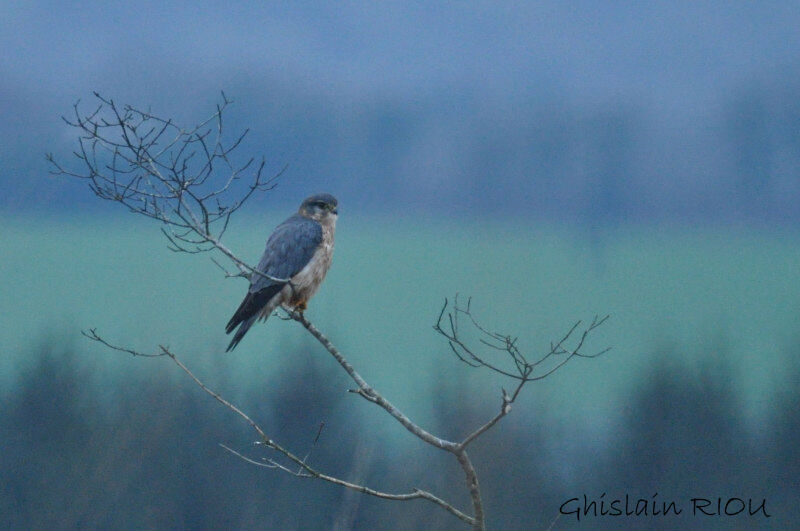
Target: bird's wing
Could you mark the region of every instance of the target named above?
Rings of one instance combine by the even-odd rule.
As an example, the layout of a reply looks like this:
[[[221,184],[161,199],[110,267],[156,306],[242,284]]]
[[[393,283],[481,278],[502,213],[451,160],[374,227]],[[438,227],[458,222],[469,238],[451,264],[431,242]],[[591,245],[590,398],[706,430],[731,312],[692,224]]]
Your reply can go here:
[[[315,221],[296,214],[278,226],[268,239],[265,250],[257,266],[257,270],[277,279],[289,279],[299,272],[308,264],[322,240],[322,227]],[[226,326],[226,333],[232,332],[237,326],[241,325],[228,348],[229,351],[236,346],[255,320],[258,314],[283,287],[287,283],[274,280],[253,272],[248,293]]]
[[[274,278],[281,279],[289,279],[299,272],[308,264],[322,240],[322,228],[318,222],[295,214],[277,227],[268,240],[263,254],[258,264],[257,269]],[[256,293],[276,283],[272,280],[254,272],[251,278],[250,293]]]

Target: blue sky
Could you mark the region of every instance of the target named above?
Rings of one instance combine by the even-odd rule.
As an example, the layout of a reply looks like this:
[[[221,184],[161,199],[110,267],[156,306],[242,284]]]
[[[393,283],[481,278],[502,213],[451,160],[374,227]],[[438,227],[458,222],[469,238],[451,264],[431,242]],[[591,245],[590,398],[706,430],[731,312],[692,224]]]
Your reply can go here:
[[[498,5],[494,2],[449,3],[222,3],[88,2],[68,7],[60,2],[5,2],[0,19],[1,72],[0,99],[4,199],[0,204],[5,209],[48,207],[67,210],[93,203],[77,183],[43,181],[45,151],[67,157],[75,138],[58,119],[78,98],[88,102],[94,89],[119,101],[146,107],[189,124],[207,116],[222,89],[237,101],[229,122],[235,128],[252,130],[246,155],[266,155],[271,170],[290,165],[283,191],[289,204],[305,190],[330,189],[365,211],[387,196],[409,208],[448,214],[477,209],[487,215],[530,214],[574,220],[633,221],[690,217],[730,220],[739,217],[796,222],[800,215],[791,197],[800,191],[800,3],[691,2],[647,3],[551,2]]]

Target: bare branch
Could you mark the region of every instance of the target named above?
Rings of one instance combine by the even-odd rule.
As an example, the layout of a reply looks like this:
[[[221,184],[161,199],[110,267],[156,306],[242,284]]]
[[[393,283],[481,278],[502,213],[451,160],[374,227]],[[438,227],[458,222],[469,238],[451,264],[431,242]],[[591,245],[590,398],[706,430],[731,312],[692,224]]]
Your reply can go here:
[[[246,456],[238,452],[223,444],[219,443],[219,446],[231,453],[240,458],[248,463],[258,466],[269,468],[278,468],[275,464],[262,462],[257,461]]]
[[[257,443],[277,452],[299,467],[297,471],[292,470],[272,459],[267,459],[265,463],[254,460],[224,445],[220,445],[226,450],[252,464],[270,468],[276,468],[300,478],[315,478],[366,494],[376,497],[392,500],[402,500],[425,499],[441,507],[468,524],[473,525],[476,520],[430,492],[415,488],[411,493],[399,494],[387,493],[322,473],[309,465],[306,459],[302,459],[285,448],[269,437],[261,427],[239,408],[210,388],[191,371],[176,355],[163,345],[159,345],[160,352],[156,354],[144,354],[129,348],[118,346],[107,341],[97,334],[92,328],[85,336],[101,343],[114,350],[127,353],[134,356],[153,357],[168,357],[184,372],[205,392],[241,418],[250,425],[259,436]],[[320,425],[317,440],[322,429]]]
[[[386,411],[410,432],[428,444],[449,452],[453,454],[464,472],[467,485],[473,505],[474,516],[469,521],[474,529],[485,529],[485,524],[483,507],[476,473],[468,456],[465,447],[470,441],[463,443],[456,443],[434,436],[412,421],[366,382],[342,355],[326,336],[321,333],[301,312],[293,311],[288,315],[304,326],[327,350],[350,376],[358,386],[358,390],[352,391],[369,401],[378,405]],[[475,435],[473,439],[496,423],[496,421]]]
[[[452,304],[446,299],[433,328],[446,339],[451,349],[460,361],[472,368],[484,368],[517,381],[514,390],[510,395],[502,389],[502,398],[499,412],[467,436],[458,444],[458,448],[463,449],[495,425],[511,411],[512,405],[519,395],[526,383],[546,378],[560,368],[574,357],[595,358],[611,350],[607,348],[593,354],[586,354],[581,351],[588,336],[609,319],[608,315],[603,317],[595,316],[590,325],[583,330],[575,345],[569,349],[565,345],[582,324],[579,320],[557,342],[551,343],[549,351],[532,363],[522,354],[517,345],[518,338],[487,329],[476,320],[472,312],[471,297],[465,306],[460,305],[457,294]],[[496,361],[489,361],[490,355],[482,353],[470,346],[460,326],[460,317],[465,317],[477,336],[477,342],[494,353],[492,357],[504,354],[514,367],[508,369],[501,367]],[[551,359],[556,361],[544,370],[537,371],[544,363]]]
[[[472,525],[474,524],[474,518],[459,510],[447,502],[427,491],[415,488],[409,493],[389,493],[370,488],[363,485],[347,481],[321,473],[306,465],[302,466],[300,470],[294,471],[273,460],[266,460],[266,462],[260,462],[250,458],[224,445],[219,445],[226,450],[251,464],[258,466],[278,469],[295,477],[317,479],[341,486],[358,492],[379,498],[398,501],[405,501],[417,499],[425,499],[432,502],[446,510],[466,523]]]
[[[291,284],[291,278],[275,278],[245,263],[221,241],[233,215],[257,192],[271,190],[286,168],[269,178],[264,175],[265,162],[250,158],[241,163],[231,157],[248,133],[247,129],[228,142],[222,116],[231,102],[224,93],[213,114],[193,127],[183,128],[172,121],[128,105],[121,105],[94,92],[98,104],[85,114],[75,102],[72,117],[61,119],[80,134],[74,155],[82,169],[76,171],[58,162],[52,154],[45,155],[53,174],[84,180],[98,198],[119,203],[129,211],[158,221],[171,251],[192,254],[214,251],[228,259],[235,269],[231,272],[212,256],[213,263],[222,270],[226,278],[260,275],[274,282]],[[116,351],[140,357],[168,357],[205,392],[245,421],[258,435],[257,445],[275,453],[257,460],[221,444],[225,450],[251,464],[278,470],[300,478],[318,479],[376,497],[393,500],[427,499],[476,529],[485,529],[485,514],[477,475],[466,449],[507,415],[526,384],[547,377],[574,358],[596,358],[610,349],[588,354],[582,352],[589,335],[609,318],[596,316],[587,327],[578,321],[538,359],[523,353],[515,336],[491,330],[480,323],[472,313],[471,298],[463,306],[456,295],[452,304],[446,299],[433,328],[445,338],[456,358],[471,368],[485,368],[515,382],[510,394],[503,388],[499,411],[457,443],[437,436],[419,426],[365,381],[333,343],[299,311],[290,311],[284,319],[297,321],[326,349],[357,385],[351,392],[380,407],[421,441],[454,455],[462,470],[472,504],[472,517],[428,491],[416,489],[406,493],[388,493],[324,474],[309,464],[309,458],[321,435],[322,424],[308,453],[302,459],[276,442],[247,414],[207,386],[166,346],[161,345],[156,353],[146,353],[109,343],[92,329],[82,332],[86,337]]]
[[[524,380],[520,380],[513,394],[510,397],[504,388],[502,391],[502,401],[499,413],[492,418],[487,422],[465,438],[460,444],[461,448],[465,447],[482,434],[494,426],[497,422],[511,411],[511,406],[516,399],[519,393],[526,382]]]
[[[592,355],[581,354],[580,350],[589,334],[608,319],[596,317],[584,331],[574,347],[568,351],[563,345],[573,334],[581,323],[576,323],[559,341],[551,345],[551,351],[538,361],[529,364],[516,349],[517,339],[491,332],[481,326],[469,315],[471,323],[488,337],[494,340],[502,340],[520,373],[516,379],[516,385],[511,395],[503,389],[500,411],[486,422],[457,443],[437,437],[422,428],[405,415],[365,381],[327,337],[323,334],[300,312],[294,311],[288,313],[287,319],[295,320],[305,327],[335,359],[357,385],[353,392],[382,408],[422,441],[453,454],[462,468],[472,503],[474,516],[470,516],[429,492],[415,488],[411,493],[395,494],[380,491],[325,474],[310,466],[308,462],[308,455],[302,459],[286,449],[267,436],[263,429],[241,410],[208,387],[166,347],[161,346],[158,354],[146,354],[107,342],[93,329],[83,334],[113,349],[136,356],[160,357],[167,356],[177,365],[204,391],[246,421],[260,436],[258,443],[277,452],[299,468],[293,470],[271,458],[266,458],[261,463],[223,445],[226,450],[252,464],[280,470],[299,478],[315,478],[376,497],[394,500],[426,499],[441,507],[476,529],[483,529],[485,525],[485,515],[477,475],[465,448],[492,428],[508,413],[526,383],[543,378],[561,366],[573,356],[591,357],[599,355],[608,349]],[[471,312],[470,306],[464,307],[457,306],[449,315],[450,326],[445,334],[441,324],[447,305],[441,311],[435,328],[448,338],[454,351],[461,358],[456,347],[465,348],[466,344],[455,335],[459,333],[458,314]],[[549,356],[567,355],[554,367],[542,374],[532,375],[533,368]],[[471,366],[483,366],[493,370],[494,365],[487,364],[479,354],[469,351],[470,361],[465,361]],[[498,346],[490,343],[491,348]]]
[[[163,352],[152,354],[142,353],[129,348],[112,344],[108,342],[96,333],[96,329],[92,328],[87,331],[81,331],[81,334],[92,340],[100,343],[113,350],[130,354],[135,357],[160,357],[165,356]]]
[[[464,447],[459,447],[455,454],[459,464],[464,472],[467,485],[472,502],[474,514],[474,519],[472,524],[474,529],[484,530],[485,526],[485,519],[478,479],[477,475]]]
[[[224,137],[223,114],[232,102],[224,94],[214,113],[196,126],[186,128],[130,105],[119,105],[95,92],[94,96],[98,103],[89,113],[83,114],[78,101],[73,106],[73,118],[62,117],[63,121],[78,132],[79,151],[74,152],[83,169],[72,170],[58,162],[52,154],[45,155],[53,174],[88,180],[90,190],[99,198],[121,204],[130,212],[158,220],[171,250],[190,254],[217,251],[232,261],[241,274],[228,276],[246,276],[257,273],[277,282],[289,281],[271,277],[238,259],[220,240],[228,226],[231,215],[244,205],[256,192],[273,189],[285,169],[270,177],[264,175],[265,160],[251,171],[252,157],[240,165],[230,157],[246,136],[247,130],[229,142]],[[232,185],[247,175],[247,180],[240,186]]]
[[[551,345],[550,350],[536,361],[530,362],[517,346],[518,338],[505,334],[489,330],[477,321],[472,312],[470,298],[465,306],[460,305],[457,294],[452,304],[446,298],[433,329],[446,338],[451,349],[460,360],[472,368],[485,368],[502,375],[524,383],[541,379],[552,373],[574,357],[595,358],[607,352],[610,348],[591,354],[586,354],[581,351],[588,336],[596,329],[607,321],[608,315],[603,317],[595,316],[591,324],[583,330],[575,346],[567,349],[564,345],[582,325],[580,321],[576,322],[561,339]],[[478,335],[477,343],[494,351],[503,352],[513,365],[513,368],[504,368],[495,361],[490,361],[490,356],[480,352],[468,344],[468,340],[460,329],[460,319],[463,315]],[[547,361],[558,357],[555,365],[539,373],[535,372],[537,368]]]
[[[378,405],[386,411],[410,432],[425,442],[443,450],[452,451],[457,448],[457,444],[435,436],[425,430],[413,422],[405,415],[366,382],[325,335],[320,332],[305,316],[302,312],[293,311],[289,313],[289,317],[303,325],[335,359],[350,376],[358,386],[356,393],[369,401]]]

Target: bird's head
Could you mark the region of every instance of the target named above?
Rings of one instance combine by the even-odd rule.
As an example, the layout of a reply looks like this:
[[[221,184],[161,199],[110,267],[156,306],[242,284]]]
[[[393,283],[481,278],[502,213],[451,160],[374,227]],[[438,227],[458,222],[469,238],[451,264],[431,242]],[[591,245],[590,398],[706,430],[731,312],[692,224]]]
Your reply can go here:
[[[310,196],[303,201],[299,209],[299,213],[303,216],[321,222],[335,220],[338,214],[337,207],[338,203],[335,197],[326,193],[321,193]]]

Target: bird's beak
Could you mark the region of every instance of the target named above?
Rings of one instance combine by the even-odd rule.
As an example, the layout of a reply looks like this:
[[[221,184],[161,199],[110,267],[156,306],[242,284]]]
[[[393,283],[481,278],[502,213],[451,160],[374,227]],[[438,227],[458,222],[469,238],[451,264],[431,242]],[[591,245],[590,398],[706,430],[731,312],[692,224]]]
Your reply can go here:
[[[338,206],[337,208],[333,208],[331,211],[334,215],[338,215]]]

